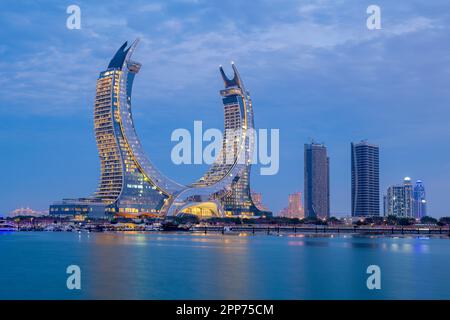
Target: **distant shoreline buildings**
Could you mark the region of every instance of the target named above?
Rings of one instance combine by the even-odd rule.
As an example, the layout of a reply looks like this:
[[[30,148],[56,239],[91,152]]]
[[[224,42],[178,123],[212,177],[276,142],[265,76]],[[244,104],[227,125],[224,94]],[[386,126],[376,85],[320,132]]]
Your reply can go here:
[[[288,206],[281,210],[278,215],[285,217],[293,217],[326,219],[330,217],[330,171],[329,167],[330,160],[327,154],[327,147],[323,144],[312,142],[304,145],[304,205],[301,209],[301,193],[299,192],[289,195]],[[351,143],[351,217],[358,218],[380,216],[380,166],[379,145],[369,143],[366,139],[356,143]],[[425,186],[421,180],[417,180],[413,187],[410,177],[405,177],[403,184],[389,186],[383,198],[383,216],[394,216],[420,219],[427,215],[427,204]]]
[[[416,218],[421,218],[425,216],[427,216],[427,203],[426,196],[425,187],[422,181],[421,180],[417,180],[413,190],[413,214],[414,214]]]
[[[44,211],[36,211],[34,210],[29,207],[22,207],[14,210],[9,213],[8,216],[11,217],[27,216],[38,217],[48,214],[48,212]]]
[[[289,195],[288,198],[288,206],[280,211],[278,215],[278,216],[282,217],[293,218],[303,219],[305,217],[303,205],[302,207],[302,199],[301,201],[302,196],[301,192],[296,192],[294,193]]]
[[[417,180],[414,188],[411,182],[411,178],[405,176],[403,184],[393,185],[389,186],[384,197],[384,216],[393,216],[420,219],[426,215],[426,202],[425,187],[421,180]]]

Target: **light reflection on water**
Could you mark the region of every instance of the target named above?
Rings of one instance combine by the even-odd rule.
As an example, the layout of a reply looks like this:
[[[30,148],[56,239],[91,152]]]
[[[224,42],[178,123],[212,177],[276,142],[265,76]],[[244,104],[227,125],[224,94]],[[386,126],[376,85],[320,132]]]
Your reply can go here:
[[[450,239],[443,237],[397,237],[338,235],[254,235],[250,233],[229,234],[153,233],[134,232],[114,233],[13,233],[0,236],[0,284],[0,298],[46,299],[50,298],[125,299],[408,299],[450,298],[449,276],[446,270],[450,260]],[[80,265],[82,272],[82,289],[79,293],[65,289],[65,268],[71,264]],[[366,287],[366,267],[372,264],[380,265],[382,272],[382,291],[369,291]]]

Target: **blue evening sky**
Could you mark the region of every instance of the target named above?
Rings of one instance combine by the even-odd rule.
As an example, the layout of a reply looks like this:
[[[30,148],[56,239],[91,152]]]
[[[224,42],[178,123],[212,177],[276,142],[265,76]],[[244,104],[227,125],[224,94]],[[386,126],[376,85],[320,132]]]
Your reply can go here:
[[[111,57],[124,40],[142,39],[134,58],[144,64],[134,83],[133,106],[135,123],[146,152],[159,169],[172,178],[187,183],[202,175],[205,165],[175,166],[169,158],[174,143],[169,138],[175,128],[193,129],[193,120],[203,120],[205,128],[223,128],[223,111],[219,91],[223,86],[217,69],[221,63],[230,74],[230,61],[235,61],[252,96],[257,128],[280,128],[280,172],[273,176],[260,176],[258,167],[252,170],[253,190],[262,192],[265,204],[276,213],[284,207],[289,193],[303,190],[303,144],[313,138],[328,145],[331,166],[331,214],[348,214],[350,210],[350,142],[366,139],[381,146],[381,189],[384,194],[387,185],[401,183],[404,176],[423,180],[426,185],[430,214],[437,217],[450,214],[448,206],[450,175],[450,120],[450,60],[449,21],[450,3],[446,0],[371,1],[311,0],[218,1],[196,0],[161,1],[11,1],[5,0],[0,11],[0,115],[2,122],[0,129],[0,214],[5,214],[21,205],[44,211],[52,201],[67,197],[87,196],[96,190],[99,164],[93,130],[93,104],[97,74],[105,69]],[[382,12],[382,30],[366,29],[366,8],[371,4],[380,5]],[[81,7],[81,30],[66,29],[66,8],[73,3]]]

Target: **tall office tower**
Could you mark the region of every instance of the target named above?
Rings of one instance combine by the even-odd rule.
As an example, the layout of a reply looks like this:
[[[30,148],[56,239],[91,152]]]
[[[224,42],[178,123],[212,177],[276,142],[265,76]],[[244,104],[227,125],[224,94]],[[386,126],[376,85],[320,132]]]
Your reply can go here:
[[[395,185],[388,187],[385,203],[386,201],[386,211],[385,215],[391,215],[401,217],[414,217],[413,212],[413,189],[410,177],[405,177],[403,184]]]
[[[421,180],[417,180],[413,190],[413,213],[414,217],[419,219],[427,215],[426,209],[427,203],[426,198],[425,187],[422,181]]]
[[[305,206],[305,217],[314,218],[328,218],[330,211],[329,182],[329,158],[327,155],[327,150],[325,145],[312,142],[311,144],[304,144],[304,184]]]
[[[371,144],[366,141],[362,141],[358,143],[351,143],[351,198],[352,202],[351,206],[352,210],[352,216],[378,216],[380,211],[380,200],[379,177],[379,146]]]
[[[403,217],[404,215],[404,190],[403,186],[399,185],[388,186],[386,197],[386,216],[396,216]]]
[[[410,177],[405,177],[404,180],[403,184],[404,190],[404,199],[405,215],[408,217],[413,217],[413,188]]]

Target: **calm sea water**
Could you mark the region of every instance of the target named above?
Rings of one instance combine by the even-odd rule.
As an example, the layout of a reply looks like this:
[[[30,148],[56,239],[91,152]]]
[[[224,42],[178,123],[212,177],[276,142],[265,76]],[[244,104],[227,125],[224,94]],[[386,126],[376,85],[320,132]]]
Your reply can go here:
[[[450,299],[450,238],[401,238],[348,236],[320,237],[296,235],[292,236],[142,233],[91,233],[43,232],[35,233],[0,233],[0,299]],[[381,267],[382,290],[368,290],[366,286],[366,267],[374,264]],[[81,266],[81,290],[68,290],[66,286],[66,267],[73,264]]]

